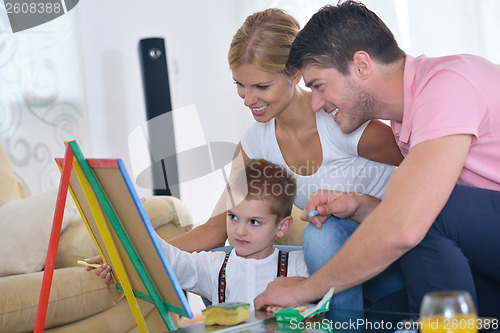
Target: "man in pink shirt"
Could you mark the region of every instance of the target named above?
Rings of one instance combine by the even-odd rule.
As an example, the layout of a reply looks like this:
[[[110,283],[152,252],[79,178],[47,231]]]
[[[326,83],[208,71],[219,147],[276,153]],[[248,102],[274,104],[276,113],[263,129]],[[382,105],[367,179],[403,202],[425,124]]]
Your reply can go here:
[[[343,132],[350,133],[370,119],[390,119],[396,140],[405,158],[389,182],[383,201],[364,195],[319,190],[311,196],[302,216],[318,227],[331,215],[357,220],[361,224],[339,251],[307,279],[276,279],[255,301],[256,309],[268,305],[289,306],[319,299],[332,287],[339,292],[368,280],[396,261],[401,265],[407,288],[410,311],[418,313],[423,294],[436,290],[458,289],[470,291],[481,315],[500,316],[500,178],[500,67],[476,56],[464,55],[434,58],[408,56],[398,46],[391,32],[383,22],[363,5],[351,0],[336,6],[326,6],[313,16],[294,41],[288,62],[290,66],[300,69],[307,86],[311,88],[313,109],[330,113]],[[317,210],[320,214],[309,219],[308,212]],[[318,244],[318,251],[328,244]]]
[[[411,149],[420,143],[447,136],[465,134],[472,135],[470,148],[458,180],[459,184],[467,185],[496,190],[500,190],[500,68],[485,59],[471,55],[458,55],[436,58],[430,58],[423,56],[416,58],[406,55],[403,81],[404,91],[404,106],[402,122],[392,120],[391,125],[400,149],[405,157]]]

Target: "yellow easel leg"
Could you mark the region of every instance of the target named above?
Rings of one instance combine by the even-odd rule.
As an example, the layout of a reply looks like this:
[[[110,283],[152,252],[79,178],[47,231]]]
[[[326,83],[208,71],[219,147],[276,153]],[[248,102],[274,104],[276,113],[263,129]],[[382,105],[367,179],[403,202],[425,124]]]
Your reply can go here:
[[[104,263],[109,264],[106,260],[103,252],[98,243],[89,223],[79,202],[70,184],[69,188],[68,189],[70,192],[73,198],[74,202],[77,207],[77,208],[92,239],[97,248],[98,252],[102,259]],[[112,276],[113,280],[115,284],[118,282],[115,278],[113,274]],[[58,165],[58,166],[61,172],[62,168],[62,167]]]
[[[120,282],[140,332],[149,332],[136,298],[134,294],[129,280],[111,235],[101,211],[100,207],[86,178],[76,159],[73,162],[73,166],[76,174],[95,220],[99,231],[102,237],[114,268],[116,274]]]

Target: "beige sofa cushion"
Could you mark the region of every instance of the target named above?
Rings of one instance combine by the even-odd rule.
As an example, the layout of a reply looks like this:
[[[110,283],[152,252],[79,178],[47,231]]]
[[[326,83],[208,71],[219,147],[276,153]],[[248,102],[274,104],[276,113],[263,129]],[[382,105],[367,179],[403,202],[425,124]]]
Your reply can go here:
[[[58,332],[79,332],[83,331],[96,332],[138,332],[131,312],[122,292],[117,291],[114,285],[107,286],[100,277],[95,276],[94,272],[89,272],[75,263],[79,259],[95,256],[97,251],[81,217],[79,217],[79,222],[68,227],[61,235],[54,274],[46,321],[46,327]],[[0,278],[0,332],[31,332],[34,325],[39,297],[43,272],[8,276]],[[144,203],[145,209],[153,225],[160,236],[167,240],[191,229],[191,216],[182,202],[174,197],[155,196],[147,199]],[[140,301],[140,306],[148,321],[149,332],[164,332],[166,328],[151,304]],[[79,266],[65,268],[67,266]]]
[[[56,188],[40,195],[34,196],[28,198],[9,201],[0,207],[0,258],[2,258],[2,265],[0,265],[0,276],[25,273],[37,272],[42,270],[45,264],[50,235],[52,227],[57,193]],[[77,213],[76,207],[69,198],[66,207],[61,230],[62,231],[72,223],[76,222],[74,219]]]
[[[280,237],[276,238],[275,245],[282,245],[303,246],[303,237],[304,231],[309,222],[302,221],[300,218],[301,210],[294,205],[292,210],[292,214],[293,220],[292,226],[288,233],[284,237]]]
[[[68,324],[44,330],[45,332],[56,333],[70,333],[81,332],[104,333],[140,333],[140,329],[137,326],[134,318],[124,295],[116,305],[94,315]],[[157,310],[152,304],[138,299],[138,304],[146,322],[149,333],[166,333],[167,329]],[[171,316],[177,327],[179,320],[177,315],[171,313]]]
[[[45,327],[52,327],[67,324],[98,313],[113,306],[121,299],[123,294],[113,286],[106,285],[101,278],[96,276],[93,272],[87,272],[82,266],[55,270],[53,280],[47,312]],[[1,309],[0,314],[0,332],[28,332],[33,330],[38,304],[42,280],[43,272],[12,276],[0,278]]]
[[[14,200],[22,199],[22,193],[19,186],[18,182],[17,182],[12,168],[7,155],[2,146],[0,145],[0,202],[0,206],[7,202]]]

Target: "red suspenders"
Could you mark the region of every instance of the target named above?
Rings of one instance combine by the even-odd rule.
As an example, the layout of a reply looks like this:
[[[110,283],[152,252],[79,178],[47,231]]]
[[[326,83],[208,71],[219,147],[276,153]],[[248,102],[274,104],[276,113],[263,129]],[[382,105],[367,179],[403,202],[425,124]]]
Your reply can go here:
[[[277,273],[277,277],[285,277],[287,276],[288,266],[288,260],[289,254],[288,252],[284,252],[280,250],[279,252],[278,261]]]
[[[227,252],[219,274],[219,287],[218,289],[219,303],[221,303],[225,302],[225,292],[226,286],[225,271],[229,257],[231,252]]]
[[[218,289],[219,303],[225,302],[226,276],[225,272],[229,256],[231,252],[228,252],[226,255],[219,274],[219,287]],[[287,277],[288,263],[289,253],[279,250],[278,261],[277,266],[278,264],[277,271],[277,277]]]

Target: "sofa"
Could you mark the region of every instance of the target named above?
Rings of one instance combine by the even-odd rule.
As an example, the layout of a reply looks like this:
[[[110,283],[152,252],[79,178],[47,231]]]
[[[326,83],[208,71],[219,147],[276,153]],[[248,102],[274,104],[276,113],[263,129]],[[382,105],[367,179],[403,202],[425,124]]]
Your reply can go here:
[[[0,231],[0,303],[0,332],[32,332],[34,327],[43,274],[44,267],[57,192],[57,188],[37,196],[25,197],[23,188],[16,179],[6,153],[0,144]],[[124,294],[113,285],[106,285],[101,278],[76,263],[80,259],[94,257],[98,252],[70,196],[68,196],[58,248],[56,263],[45,324],[45,331],[57,333],[72,332],[139,332]],[[145,199],[143,204],[152,224],[159,236],[166,240],[173,238],[191,229],[191,215],[181,201],[173,197],[165,196],[153,196]],[[284,238],[278,238],[276,244],[287,245],[302,245],[303,233],[307,223],[300,220],[300,210],[294,207],[292,229]],[[158,313],[150,303],[138,300],[140,308],[150,332],[165,332],[166,328]],[[174,322],[179,323],[178,315],[172,315]]]
[[[43,275],[43,271],[57,193],[57,189],[33,197],[25,198],[22,186],[17,181],[4,149],[0,146],[0,245],[0,256],[2,263],[0,270],[0,332],[33,332]],[[45,325],[46,332],[139,332],[124,294],[113,285],[106,285],[103,280],[76,263],[80,259],[92,257],[99,254],[76,208],[71,205],[73,199],[69,196],[62,226]],[[191,216],[180,200],[165,195],[146,198],[143,205],[157,233],[166,241],[191,229]],[[151,304],[138,300],[140,308],[150,332],[165,332],[166,328],[158,313]],[[174,322],[178,322],[178,317],[173,315]]]

